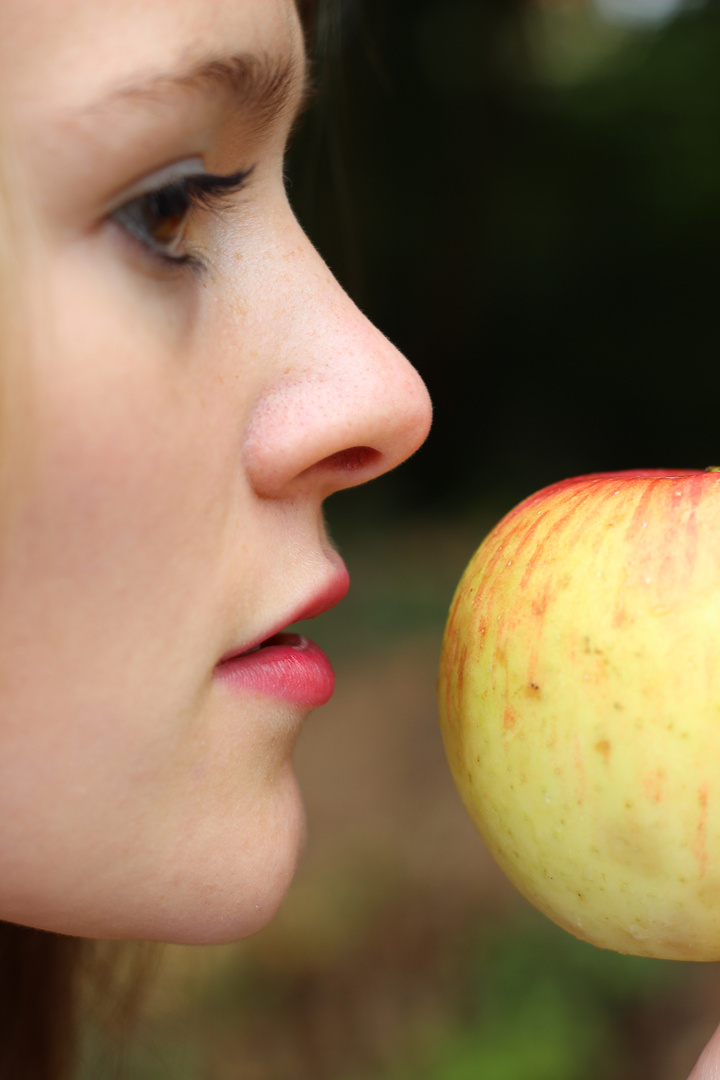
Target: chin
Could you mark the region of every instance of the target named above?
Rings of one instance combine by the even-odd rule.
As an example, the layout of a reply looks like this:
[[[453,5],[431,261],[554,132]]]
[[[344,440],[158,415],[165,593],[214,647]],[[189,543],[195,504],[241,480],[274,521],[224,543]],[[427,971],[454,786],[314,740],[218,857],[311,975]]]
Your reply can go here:
[[[289,764],[263,791],[240,807],[217,802],[213,811],[200,802],[153,837],[137,835],[133,844],[114,849],[114,855],[99,868],[89,860],[79,860],[62,882],[44,872],[0,891],[0,919],[64,935],[109,940],[139,940],[188,945],[226,944],[248,937],[264,927],[276,913],[291,884],[305,841],[305,814],[297,782]],[[121,856],[130,850],[130,861]]]
[[[174,869],[174,888],[166,891],[153,919],[145,920],[141,932],[119,935],[182,945],[207,945],[228,944],[250,936],[265,927],[277,912],[291,884],[305,845],[305,814],[295,778],[272,821],[265,820],[259,841],[240,843],[225,830],[218,838],[217,845],[200,859]]]

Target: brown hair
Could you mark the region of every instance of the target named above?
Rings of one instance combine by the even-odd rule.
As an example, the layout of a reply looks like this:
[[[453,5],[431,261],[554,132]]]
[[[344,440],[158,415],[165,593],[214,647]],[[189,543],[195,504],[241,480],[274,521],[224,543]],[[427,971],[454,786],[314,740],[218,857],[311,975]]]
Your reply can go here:
[[[320,0],[296,0],[296,4],[300,17],[307,32],[313,30]]]
[[[65,1080],[71,1076],[75,1056],[77,1024],[77,985],[81,955],[86,943],[76,939],[4,923],[0,927],[0,1077],[4,1080]]]

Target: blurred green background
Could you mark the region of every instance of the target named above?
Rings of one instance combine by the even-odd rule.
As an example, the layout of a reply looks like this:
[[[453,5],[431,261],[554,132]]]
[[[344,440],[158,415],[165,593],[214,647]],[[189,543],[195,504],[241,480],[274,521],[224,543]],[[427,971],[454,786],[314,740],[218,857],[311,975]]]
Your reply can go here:
[[[166,949],[142,1025],[123,1053],[132,1080],[646,1080],[683,1080],[720,1016],[720,973],[716,965],[690,966],[614,956],[577,942],[529,911],[491,863],[453,791],[437,731],[434,680],[445,615],[457,579],[474,548],[507,508],[544,483],[589,470],[720,465],[717,272],[720,235],[720,12],[716,3],[678,5],[671,0],[336,0],[324,10],[318,29],[318,102],[303,124],[287,168],[291,198],[320,251],[361,306],[421,370],[436,404],[436,423],[426,447],[395,475],[330,500],[328,522],[354,578],[348,601],[313,625],[312,634],[331,653],[339,679],[335,700],[311,718],[298,748],[297,766],[308,808],[309,843],[296,883],[274,924],[248,942],[217,949]],[[118,1028],[110,1019],[104,1036],[89,1031],[87,1077],[108,1076],[121,1057]]]

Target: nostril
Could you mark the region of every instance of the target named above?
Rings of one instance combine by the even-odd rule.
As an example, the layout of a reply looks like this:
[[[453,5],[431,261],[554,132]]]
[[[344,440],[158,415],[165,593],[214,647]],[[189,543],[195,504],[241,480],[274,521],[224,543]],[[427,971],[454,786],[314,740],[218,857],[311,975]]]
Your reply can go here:
[[[316,468],[323,468],[343,472],[356,472],[378,463],[382,456],[380,452],[368,446],[355,446],[336,453],[317,463]]]

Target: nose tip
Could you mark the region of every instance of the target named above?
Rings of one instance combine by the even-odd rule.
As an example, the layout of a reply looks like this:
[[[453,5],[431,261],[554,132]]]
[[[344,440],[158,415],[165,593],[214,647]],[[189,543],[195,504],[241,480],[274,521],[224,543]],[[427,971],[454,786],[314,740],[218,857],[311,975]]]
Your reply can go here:
[[[318,361],[301,374],[291,373],[268,392],[256,409],[256,417],[246,444],[246,469],[257,494],[269,497],[312,491],[323,498],[335,491],[362,484],[390,470],[412,455],[426,438],[431,424],[431,403],[423,381],[407,360],[368,323],[353,341],[353,348],[347,340],[341,355],[335,343],[330,360]]]
[[[386,378],[379,372],[375,407],[384,412],[387,431],[385,438],[380,440],[381,459],[379,473],[394,468],[415,453],[428,436],[432,422],[432,405],[428,391],[418,372],[400,352],[389,346],[394,351],[396,369]]]
[[[271,327],[273,359],[245,437],[245,464],[249,480],[259,495],[274,497],[311,489],[322,498],[339,489],[363,483],[395,467],[417,450],[429,432],[432,411],[428,392],[420,376],[400,352],[360,312],[298,229],[294,236],[292,272],[287,273],[288,260],[282,261],[282,284],[276,295],[276,316]]]

